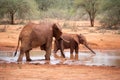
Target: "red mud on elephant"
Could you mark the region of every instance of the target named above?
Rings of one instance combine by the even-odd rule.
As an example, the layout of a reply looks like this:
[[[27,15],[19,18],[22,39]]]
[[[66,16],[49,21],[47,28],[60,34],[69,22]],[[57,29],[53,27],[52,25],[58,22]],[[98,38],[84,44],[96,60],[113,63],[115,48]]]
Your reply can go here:
[[[25,52],[26,58],[27,61],[31,61],[30,55],[29,53],[31,49],[32,51],[32,48],[40,47],[41,49],[46,51],[45,58],[46,60],[50,60],[50,59],[52,44],[53,37],[55,37],[55,39],[59,39],[62,33],[61,29],[59,25],[54,23],[46,23],[45,22],[37,24],[33,23],[28,23],[22,30],[19,36],[17,49],[16,50],[15,55],[16,55],[20,40],[21,42],[20,53],[19,57],[17,61],[19,62],[23,60],[22,59]]]

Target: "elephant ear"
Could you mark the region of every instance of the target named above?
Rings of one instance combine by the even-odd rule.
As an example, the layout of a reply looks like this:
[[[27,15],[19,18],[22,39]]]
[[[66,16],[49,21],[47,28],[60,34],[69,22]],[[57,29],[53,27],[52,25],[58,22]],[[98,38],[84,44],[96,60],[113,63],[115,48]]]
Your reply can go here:
[[[54,38],[59,39],[62,34],[62,29],[59,24],[55,23],[55,25],[54,23],[52,27],[53,29],[53,37],[56,37]]]
[[[79,44],[79,40],[78,35],[74,35],[73,38],[77,44]]]

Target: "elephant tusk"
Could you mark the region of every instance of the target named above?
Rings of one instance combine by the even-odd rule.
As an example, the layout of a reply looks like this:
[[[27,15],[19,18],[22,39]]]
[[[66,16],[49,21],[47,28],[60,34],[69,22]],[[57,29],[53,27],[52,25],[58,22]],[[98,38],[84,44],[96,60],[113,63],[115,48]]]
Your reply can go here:
[[[65,39],[61,36],[60,38],[64,41],[68,43],[69,43],[71,42]]]

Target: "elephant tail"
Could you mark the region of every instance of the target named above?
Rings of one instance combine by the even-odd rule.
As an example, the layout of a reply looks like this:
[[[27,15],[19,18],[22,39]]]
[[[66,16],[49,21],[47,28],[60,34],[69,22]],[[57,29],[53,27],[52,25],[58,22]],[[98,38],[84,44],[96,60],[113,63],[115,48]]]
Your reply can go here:
[[[16,56],[18,48],[19,48],[19,43],[21,39],[19,37],[17,47],[15,53],[14,54],[14,58]]]

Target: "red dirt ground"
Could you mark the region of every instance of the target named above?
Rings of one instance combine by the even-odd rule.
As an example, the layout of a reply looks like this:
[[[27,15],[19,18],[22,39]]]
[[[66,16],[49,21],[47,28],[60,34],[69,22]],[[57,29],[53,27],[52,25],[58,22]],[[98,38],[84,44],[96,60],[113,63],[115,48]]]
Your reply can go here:
[[[0,68],[0,80],[120,80],[120,75],[119,77],[120,72],[120,68],[114,67],[103,67],[91,66],[93,67],[87,66],[79,66],[75,65],[77,66],[71,65],[51,65],[47,64],[41,65],[25,64],[16,64],[10,63],[12,64],[0,64],[1,65]]]

